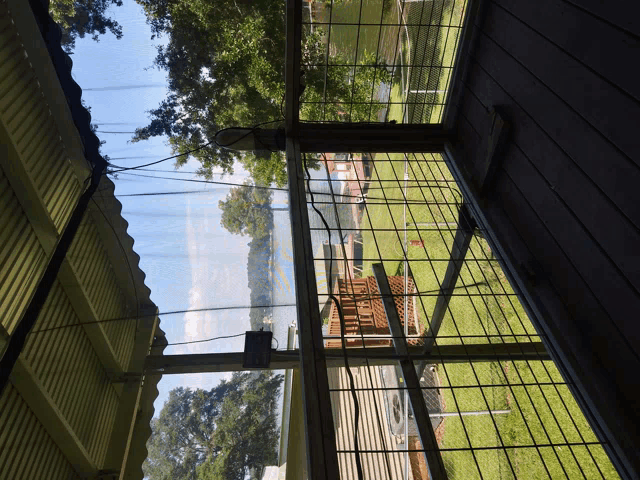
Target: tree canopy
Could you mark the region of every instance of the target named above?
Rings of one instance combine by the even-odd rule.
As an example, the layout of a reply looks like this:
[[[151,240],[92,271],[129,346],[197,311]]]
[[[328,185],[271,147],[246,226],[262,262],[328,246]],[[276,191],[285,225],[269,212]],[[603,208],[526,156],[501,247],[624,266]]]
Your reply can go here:
[[[119,39],[122,37],[122,28],[114,19],[105,14],[110,6],[122,6],[122,0],[51,0],[49,6],[49,13],[62,30],[61,44],[67,53],[71,53],[75,46],[76,38],[84,38],[85,34],[91,35],[93,40],[99,41],[99,36],[109,31]]]
[[[269,235],[273,224],[273,215],[271,211],[271,204],[272,194],[270,190],[254,186],[250,181],[246,181],[242,186],[230,189],[226,199],[219,201],[219,207],[222,212],[221,225],[233,234],[248,235],[255,239],[259,239]]]
[[[155,65],[168,73],[170,95],[155,109],[150,112],[150,122],[146,127],[137,129],[133,141],[141,141],[157,135],[167,135],[175,154],[188,152],[202,164],[201,174],[211,176],[214,166],[231,173],[234,160],[240,160],[258,183],[283,185],[286,181],[284,158],[279,152],[260,156],[250,153],[239,155],[219,147],[212,142],[218,129],[234,126],[249,126],[281,118],[284,93],[285,14],[284,3],[264,0],[136,0],[145,10],[153,35],[166,35],[169,43],[158,48]],[[335,54],[325,82],[324,68],[309,66],[304,78],[306,86],[303,100],[310,102],[326,101],[326,107],[313,103],[304,103],[300,118],[357,121],[375,119],[376,107],[367,103],[378,84],[388,80],[389,74],[383,66],[375,64],[371,55],[361,55],[359,68],[339,66],[350,62]],[[311,65],[326,63],[327,39],[321,33],[306,35],[302,48],[303,63]],[[183,157],[177,163],[184,164],[188,158]]]
[[[231,479],[244,480],[248,474],[257,479],[263,467],[277,461],[278,432],[276,422],[276,411],[277,401],[283,377],[265,371],[251,373],[234,373],[230,381],[223,380],[218,386],[211,390],[177,388],[172,390],[158,418],[152,422],[152,434],[148,444],[149,455],[143,466],[145,477],[151,480],[214,480]]]

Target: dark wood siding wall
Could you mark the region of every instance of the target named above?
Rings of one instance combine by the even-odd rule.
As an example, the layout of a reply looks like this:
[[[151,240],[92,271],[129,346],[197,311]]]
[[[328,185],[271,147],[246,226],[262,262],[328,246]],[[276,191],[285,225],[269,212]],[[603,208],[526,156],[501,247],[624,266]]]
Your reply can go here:
[[[483,158],[483,141],[488,135],[490,107],[498,106],[512,126],[508,139],[498,158],[495,180],[480,203],[488,224],[503,248],[513,273],[518,275],[541,327],[549,336],[549,345],[574,381],[588,415],[619,454],[618,465],[627,469],[628,477],[637,478],[640,466],[640,295],[640,2],[585,0],[496,0],[482,3],[481,14],[472,19],[475,37],[463,82],[463,91],[456,121],[458,139],[453,149],[455,163],[472,186]]]

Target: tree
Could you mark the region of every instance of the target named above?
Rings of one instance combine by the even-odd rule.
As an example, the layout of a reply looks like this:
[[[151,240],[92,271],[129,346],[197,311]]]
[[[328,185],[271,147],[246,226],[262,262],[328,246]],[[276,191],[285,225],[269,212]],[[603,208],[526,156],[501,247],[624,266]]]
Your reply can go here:
[[[50,14],[62,30],[61,45],[67,53],[71,53],[75,46],[75,40],[89,34],[94,41],[99,41],[99,36],[109,31],[119,39],[122,37],[122,27],[114,20],[105,13],[111,5],[122,6],[122,0],[51,0],[49,10]]]
[[[225,200],[219,202],[219,207],[222,211],[221,225],[233,234],[248,235],[254,239],[258,239],[269,235],[273,222],[273,215],[270,208],[272,195],[270,190],[263,188],[257,188],[248,181],[245,181],[244,185],[231,189]]]
[[[376,89],[383,84],[391,84],[391,75],[384,65],[377,63],[374,55],[364,50],[358,56],[358,64],[353,66],[353,59],[348,59],[346,54],[336,51],[330,55],[328,69],[324,66],[327,62],[327,48],[331,49],[324,31],[319,30],[306,35],[302,49],[302,64],[306,65],[302,82],[306,85],[301,99],[302,104],[300,118],[304,120],[317,121],[367,122],[377,120],[377,113],[383,103],[376,99]]]
[[[146,476],[154,480],[183,480],[195,478],[195,467],[204,462],[207,457],[215,453],[211,443],[216,418],[220,412],[224,398],[239,390],[241,386],[240,378],[233,378],[230,382],[223,381],[220,385],[210,391],[179,388],[172,390],[158,418],[152,420],[152,435],[148,445],[148,456],[143,467]]]
[[[278,435],[275,415],[278,397],[283,377],[282,375],[273,375],[267,371],[259,374],[246,374],[246,385],[241,394],[230,395],[225,398],[220,414],[218,426],[214,434],[214,444],[219,450],[217,456],[211,456],[198,469],[198,480],[244,480],[248,472],[256,479],[265,465],[274,464],[277,460]]]
[[[166,46],[159,47],[155,65],[168,73],[170,95],[157,109],[150,111],[150,125],[136,130],[133,141],[141,141],[157,135],[167,135],[175,154],[188,152],[202,164],[202,174],[210,176],[214,166],[231,173],[234,160],[240,160],[258,183],[283,185],[286,180],[284,156],[280,153],[258,156],[254,153],[236,154],[217,146],[212,142],[218,129],[234,126],[248,126],[280,118],[284,92],[285,12],[282,2],[262,0],[135,0],[143,6],[154,35],[167,35],[169,40]],[[377,86],[386,81],[389,75],[384,66],[375,64],[370,55],[361,55],[361,67],[355,68],[338,66],[330,68],[325,91],[323,68],[310,66],[305,76],[305,99],[311,101],[327,99],[327,108],[309,103],[303,107],[301,118],[358,121],[375,117],[377,110],[375,103],[367,104]],[[302,63],[312,65],[326,62],[327,39],[318,33],[305,36]],[[339,55],[330,61],[340,65],[349,63]],[[178,166],[187,162],[186,156],[177,161]]]
[[[148,456],[143,466],[145,477],[151,480],[179,480],[243,478],[247,470],[260,471],[264,465],[276,462],[278,435],[275,420],[276,404],[282,382],[282,376],[266,372],[254,373],[234,373],[230,381],[223,380],[218,387],[211,390],[177,388],[172,391],[158,418],[152,422],[152,434],[148,444]]]

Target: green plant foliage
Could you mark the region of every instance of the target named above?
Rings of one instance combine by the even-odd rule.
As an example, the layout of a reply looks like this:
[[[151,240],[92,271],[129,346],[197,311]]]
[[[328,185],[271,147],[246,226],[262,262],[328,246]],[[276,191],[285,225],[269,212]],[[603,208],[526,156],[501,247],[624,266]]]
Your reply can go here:
[[[49,12],[54,21],[61,27],[62,33],[61,44],[67,53],[71,53],[75,46],[75,40],[89,34],[94,41],[99,41],[99,37],[109,31],[119,39],[122,37],[122,27],[105,13],[112,6],[122,6],[122,0],[51,0],[49,6]]]
[[[168,44],[158,48],[155,66],[168,72],[169,95],[156,109],[150,111],[150,124],[135,131],[134,142],[166,134],[175,153],[185,153],[207,144],[190,155],[202,164],[200,174],[211,177],[214,167],[231,173],[234,161],[239,160],[253,176],[256,183],[284,185],[286,181],[284,156],[280,153],[262,154],[233,152],[216,146],[212,141],[219,129],[234,126],[248,126],[282,118],[282,104],[284,96],[285,11],[283,3],[266,0],[222,0],[214,2],[207,0],[136,0],[144,8],[154,36],[163,35],[168,37]],[[359,68],[341,67],[331,68],[326,91],[327,99],[332,103],[327,114],[317,108],[304,107],[301,116],[306,119],[337,119],[353,121],[367,120],[376,114],[375,107],[366,104],[351,108],[343,106],[363,99],[369,99],[376,86],[388,76],[385,69],[373,64],[371,55],[362,57]],[[305,75],[305,94],[311,101],[325,98],[324,75],[319,69],[309,68]],[[321,58],[321,52],[326,51],[325,39],[320,36],[310,35],[304,39],[305,64],[311,58]],[[187,162],[187,156],[177,161],[178,166]],[[335,59],[340,64],[344,59]]]
[[[152,422],[152,434],[148,444],[149,455],[143,466],[145,477],[151,480],[191,480],[244,479],[247,475],[256,479],[264,466],[275,463],[277,459],[278,432],[276,422],[276,410],[277,400],[282,383],[282,375],[274,375],[270,372],[254,373],[234,373],[230,381],[223,380],[220,385],[211,390],[177,388],[172,391],[158,418]]]
[[[250,236],[255,240],[269,235],[273,224],[273,215],[271,211],[271,204],[272,194],[270,190],[263,188],[256,188],[247,180],[243,186],[232,188],[226,198],[218,203],[222,212],[221,225],[231,233]]]
[[[305,87],[301,100],[302,104],[300,115],[303,120],[313,120],[348,122],[363,122],[376,121],[378,110],[384,105],[375,98],[376,89],[383,83],[387,84],[391,83],[391,76],[385,65],[376,63],[375,55],[365,51],[359,56],[357,64],[353,66],[344,53],[336,52],[329,57],[329,68],[323,66],[327,61],[326,57],[327,41],[325,33],[319,30],[306,36],[302,50],[302,64],[307,65],[302,81]]]

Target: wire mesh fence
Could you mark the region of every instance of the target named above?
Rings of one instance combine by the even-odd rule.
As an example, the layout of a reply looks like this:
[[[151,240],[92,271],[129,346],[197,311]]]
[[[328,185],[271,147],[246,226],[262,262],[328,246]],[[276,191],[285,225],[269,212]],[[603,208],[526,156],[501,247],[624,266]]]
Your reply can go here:
[[[543,334],[535,331],[483,234],[474,223],[444,161],[438,154],[318,154],[304,156],[307,198],[318,298],[323,321],[325,353],[342,358],[345,366],[328,370],[341,478],[439,478],[428,458],[429,442],[421,435],[415,403],[409,401],[411,382],[401,367],[403,358],[412,360],[435,441],[447,478],[509,479],[514,478],[618,478],[615,470],[572,395],[568,385],[542,347]],[[390,308],[397,313],[409,354],[400,355],[397,335],[391,335]],[[388,283],[393,307],[384,303],[386,293],[376,273],[381,265]],[[385,361],[375,352],[385,348],[388,353]]]
[[[300,119],[308,121],[331,122],[384,122],[396,117],[400,123],[441,123],[467,7],[467,0],[329,0],[303,3],[303,33],[301,42],[303,83],[306,87],[300,100]]]

